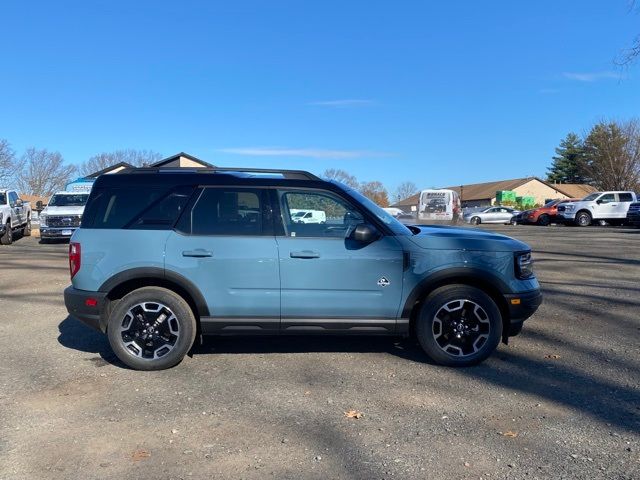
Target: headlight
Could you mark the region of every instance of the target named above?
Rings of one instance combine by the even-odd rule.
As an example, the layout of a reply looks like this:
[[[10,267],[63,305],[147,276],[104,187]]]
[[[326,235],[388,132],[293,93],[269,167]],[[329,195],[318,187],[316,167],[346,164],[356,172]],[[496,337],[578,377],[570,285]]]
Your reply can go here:
[[[575,209],[575,205],[567,204],[565,207],[565,211],[569,212],[573,212]]]
[[[46,219],[47,221],[47,215],[41,214],[39,218],[40,222],[40,226],[47,226]]]
[[[515,274],[517,278],[522,279],[528,279],[534,277],[533,264],[533,259],[530,252],[525,252],[523,253],[517,253],[515,257]]]

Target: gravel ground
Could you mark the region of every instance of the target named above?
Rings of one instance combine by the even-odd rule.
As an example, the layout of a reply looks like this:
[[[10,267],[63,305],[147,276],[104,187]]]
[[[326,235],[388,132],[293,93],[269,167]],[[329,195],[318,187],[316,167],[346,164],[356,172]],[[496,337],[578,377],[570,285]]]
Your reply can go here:
[[[507,478],[640,479],[640,230],[519,226],[491,228],[528,242],[534,248],[538,274],[546,297],[543,306],[526,324],[522,334],[480,366],[457,370],[432,365],[412,341],[389,338],[209,338],[178,366],[168,371],[144,373],[125,369],[111,354],[106,338],[67,316],[61,290],[69,283],[65,244],[39,245],[34,237],[18,239],[12,246],[0,248],[0,425],[0,479],[50,479],[307,478],[408,479]],[[348,410],[362,411],[362,418],[345,418]]]

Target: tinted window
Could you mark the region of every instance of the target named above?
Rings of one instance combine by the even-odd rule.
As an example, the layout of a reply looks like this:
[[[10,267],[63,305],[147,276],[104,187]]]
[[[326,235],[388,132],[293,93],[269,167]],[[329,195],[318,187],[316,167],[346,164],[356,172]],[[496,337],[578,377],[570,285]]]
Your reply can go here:
[[[599,200],[602,203],[610,203],[615,201],[615,195],[613,194],[606,194],[602,196],[601,196]]]
[[[633,195],[632,197],[631,193],[620,193],[619,196],[619,201],[622,202],[633,202]]]
[[[346,238],[355,226],[363,222],[363,216],[354,208],[344,200],[328,192],[294,191],[279,192],[282,215],[286,235],[292,237],[323,237]],[[291,214],[291,210],[304,210],[308,212],[302,217]]]
[[[261,190],[247,189],[215,188],[205,188],[189,213],[185,217],[185,221],[181,223],[182,230],[196,235],[263,235],[262,194]]]
[[[9,192],[9,198],[10,204],[11,206],[15,206],[16,202],[17,202],[18,198],[17,194],[14,192]]]
[[[6,197],[5,193],[1,193],[0,191],[0,205],[6,205]]]
[[[139,229],[167,229],[173,226],[180,215],[193,191],[193,187],[183,187],[174,191],[154,202],[141,213],[128,226],[128,228]]]
[[[48,204],[50,206],[82,206],[86,204],[89,194],[61,194],[52,196]]]
[[[153,216],[159,221],[155,228],[168,228],[168,218],[173,214],[173,223],[178,216],[180,203],[177,198],[173,197],[174,192],[183,191],[184,189],[166,191],[166,189],[154,188],[128,187],[124,188],[95,189],[91,195],[83,216],[82,228],[93,228],[116,229],[128,227],[137,228],[151,228]],[[171,214],[167,210],[172,204],[174,208]],[[160,201],[166,198],[166,204]]]

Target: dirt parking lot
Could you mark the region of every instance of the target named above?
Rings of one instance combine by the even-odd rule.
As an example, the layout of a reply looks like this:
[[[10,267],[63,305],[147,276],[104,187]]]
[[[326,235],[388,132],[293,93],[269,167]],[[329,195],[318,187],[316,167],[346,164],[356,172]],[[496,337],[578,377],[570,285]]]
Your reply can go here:
[[[388,338],[241,338],[209,339],[179,366],[168,371],[143,373],[125,369],[111,354],[106,337],[67,317],[61,291],[69,284],[66,244],[39,245],[36,238],[22,238],[0,252],[0,479],[53,479],[304,478],[411,479],[504,478],[631,479],[640,477],[640,230],[588,227],[490,227],[521,239],[533,247],[546,300],[538,313],[525,324],[524,332],[480,366],[457,370],[431,365],[412,341]],[[344,411],[362,411],[362,418],[345,418]]]

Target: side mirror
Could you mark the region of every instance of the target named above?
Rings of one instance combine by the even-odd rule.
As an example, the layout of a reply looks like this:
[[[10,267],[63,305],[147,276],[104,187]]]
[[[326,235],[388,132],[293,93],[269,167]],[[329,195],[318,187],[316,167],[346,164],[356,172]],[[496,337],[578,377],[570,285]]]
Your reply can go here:
[[[355,227],[352,236],[353,240],[365,244],[371,243],[380,238],[380,234],[373,226],[366,224],[360,224]]]
[[[602,204],[602,200],[600,199],[599,198],[596,202],[598,205]]]
[[[23,200],[18,198],[16,201],[16,206],[19,207],[23,206]]]
[[[40,200],[39,199],[36,203],[36,209],[38,210],[42,210],[43,208],[43,202]]]

